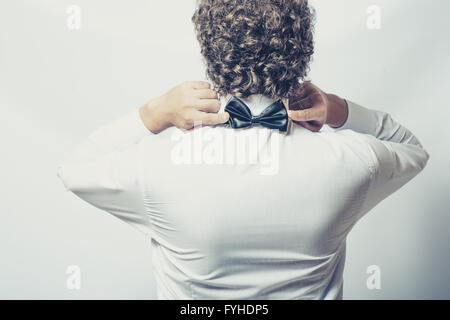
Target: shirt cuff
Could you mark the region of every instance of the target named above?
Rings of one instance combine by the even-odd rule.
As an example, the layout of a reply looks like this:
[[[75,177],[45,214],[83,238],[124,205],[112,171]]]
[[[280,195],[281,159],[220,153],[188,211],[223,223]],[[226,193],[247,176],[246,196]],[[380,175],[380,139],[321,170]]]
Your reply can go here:
[[[377,117],[375,112],[369,109],[363,107],[351,101],[346,100],[348,107],[348,116],[346,122],[340,127],[334,129],[341,130],[350,129],[357,132],[367,134],[373,134],[377,132],[378,122]]]
[[[133,111],[107,125],[101,127],[90,135],[89,140],[96,144],[96,145],[108,150],[120,148],[137,143],[146,136],[155,135],[151,131],[147,129],[140,116],[139,109]]]

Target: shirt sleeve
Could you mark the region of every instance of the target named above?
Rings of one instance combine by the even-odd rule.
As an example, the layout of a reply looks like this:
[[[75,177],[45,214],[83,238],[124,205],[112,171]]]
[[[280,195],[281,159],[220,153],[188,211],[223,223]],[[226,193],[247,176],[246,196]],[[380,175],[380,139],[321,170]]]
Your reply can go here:
[[[154,134],[145,127],[140,117],[139,111],[135,110],[110,124],[101,127],[91,134],[72,155],[58,167],[57,175],[62,181],[66,189],[84,200],[100,209],[108,212],[146,234],[150,234],[149,220],[144,207],[140,180],[139,143],[144,137]]]
[[[429,155],[415,135],[406,128],[397,122],[387,113],[380,111],[365,108],[351,101],[347,101],[348,109],[348,117],[345,123],[341,127],[335,130],[341,130],[350,129],[363,135],[359,135],[368,153],[372,163],[369,164],[370,178],[370,183],[364,203],[359,216],[361,216],[369,211],[384,199],[399,189],[423,170],[429,159]]]

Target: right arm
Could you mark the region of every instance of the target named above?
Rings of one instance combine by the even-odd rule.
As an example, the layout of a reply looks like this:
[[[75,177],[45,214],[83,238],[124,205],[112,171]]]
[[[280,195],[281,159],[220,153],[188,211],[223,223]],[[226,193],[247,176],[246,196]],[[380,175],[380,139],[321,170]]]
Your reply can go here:
[[[174,126],[183,129],[192,129],[194,122],[200,122],[205,125],[222,123],[228,120],[228,113],[216,113],[220,107],[220,102],[215,91],[211,90],[207,82],[194,81],[181,84],[160,97],[153,99],[140,108],[131,110],[124,116],[100,127],[88,136],[73,153],[73,154],[59,165],[58,174],[66,189],[91,204],[134,226],[139,230],[149,234],[150,224],[144,203],[145,200],[139,173],[140,164],[139,143],[143,138],[156,139],[157,134],[169,127]]]
[[[370,184],[360,216],[367,212],[388,196],[399,189],[423,170],[430,156],[412,132],[397,122],[387,113],[380,111],[365,108],[351,101],[345,100],[335,95],[327,94],[310,83],[304,83],[300,92],[292,106],[302,110],[294,110],[289,112],[291,119],[301,125],[313,131],[318,131],[325,123],[338,131],[348,129],[361,134],[357,136],[370,155],[368,166],[371,175]]]
[[[343,125],[335,129],[339,131],[349,129],[362,134],[361,137],[372,155],[372,163],[370,164],[371,176],[371,185],[368,191],[364,206],[360,215],[363,215],[374,207],[385,198],[399,189],[423,170],[429,159],[429,155],[415,135],[409,130],[394,120],[388,113],[365,108],[351,101],[346,101],[348,105],[348,115],[347,119]]]

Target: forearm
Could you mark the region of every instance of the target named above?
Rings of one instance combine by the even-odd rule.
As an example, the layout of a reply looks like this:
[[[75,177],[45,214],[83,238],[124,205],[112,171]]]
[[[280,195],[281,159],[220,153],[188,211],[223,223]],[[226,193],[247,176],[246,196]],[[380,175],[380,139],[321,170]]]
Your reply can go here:
[[[327,94],[328,106],[326,124],[335,129],[351,129],[357,132],[371,135],[381,140],[397,143],[406,143],[421,146],[419,140],[406,128],[394,120],[388,113],[376,110],[368,109],[333,94]]]
[[[346,120],[338,129],[350,129],[357,132],[371,135],[382,141],[395,143],[415,145],[421,147],[421,145],[419,141],[412,132],[391,117],[391,115],[385,112],[366,108],[355,103],[349,100],[347,101],[348,111],[348,115]]]
[[[147,129],[139,115],[139,111],[135,109],[121,117],[107,124],[101,126],[88,136],[83,143],[70,154],[70,155],[63,164],[90,161],[99,157],[100,156],[116,151],[125,149],[137,143],[147,136],[153,133]]]
[[[145,126],[139,115],[139,109],[135,109],[118,119],[100,127],[87,137],[83,143],[63,162],[58,167],[57,175],[63,183],[66,190],[72,192],[82,199],[98,208],[106,211],[149,235],[149,223],[142,203],[139,169],[139,141],[153,134]]]
[[[362,134],[357,137],[363,140],[368,146],[373,157],[371,185],[363,210],[365,213],[391,194],[395,192],[421,172],[425,167],[430,157],[428,153],[424,148],[417,137],[408,129],[395,120],[387,113],[382,111],[369,109],[348,101],[349,109],[349,114],[348,119],[341,129],[349,129]]]
[[[91,139],[87,139],[78,150],[74,156],[70,157],[58,167],[57,175],[63,184],[66,190],[71,192],[90,204],[113,215],[150,236],[150,223],[143,204],[141,183],[139,154],[140,150],[139,145],[140,138],[136,134],[136,125],[142,126],[137,131],[144,135],[148,134],[148,130],[141,124],[137,110],[132,115],[128,115],[115,122],[96,131]]]

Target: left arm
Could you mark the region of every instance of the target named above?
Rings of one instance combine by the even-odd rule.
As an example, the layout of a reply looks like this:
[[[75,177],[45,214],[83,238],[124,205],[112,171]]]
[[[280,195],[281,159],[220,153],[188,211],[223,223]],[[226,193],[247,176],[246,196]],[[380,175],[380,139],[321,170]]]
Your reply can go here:
[[[103,209],[147,234],[149,230],[149,224],[143,204],[141,189],[139,181],[138,144],[144,137],[154,135],[144,125],[138,111],[136,110],[108,125],[101,127],[91,134],[85,142],[77,149],[73,155],[59,166],[57,174],[67,190],[72,192],[80,198],[102,210]]]
[[[112,214],[122,220],[134,226],[145,233],[149,232],[149,220],[144,205],[144,200],[140,181],[139,142],[146,137],[156,138],[156,134],[171,126],[175,126],[185,129],[191,129],[195,122],[200,121],[206,125],[222,123],[228,121],[228,114],[217,114],[220,104],[214,91],[210,89],[208,82],[194,81],[181,84],[162,96],[152,100],[142,107],[107,125],[101,127],[91,134],[88,138],[78,149],[73,156],[59,166],[58,175],[67,190],[72,192],[82,199],[95,206]]]

